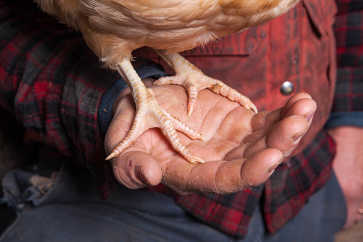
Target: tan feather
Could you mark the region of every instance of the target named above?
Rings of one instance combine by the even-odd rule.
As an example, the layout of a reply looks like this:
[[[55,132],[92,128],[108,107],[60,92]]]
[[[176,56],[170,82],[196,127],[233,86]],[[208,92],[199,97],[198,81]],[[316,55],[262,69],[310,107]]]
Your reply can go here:
[[[148,46],[157,49],[166,49],[174,52],[178,52],[193,48],[225,35],[259,24],[283,13],[293,6],[299,0],[195,0],[191,1],[179,0],[166,0],[162,1],[154,0],[73,0],[34,0],[39,3],[43,10],[57,17],[62,21],[73,27],[81,30],[87,43],[108,65],[112,66],[125,56],[130,56],[133,49],[144,46]],[[114,55],[115,51],[119,58]]]

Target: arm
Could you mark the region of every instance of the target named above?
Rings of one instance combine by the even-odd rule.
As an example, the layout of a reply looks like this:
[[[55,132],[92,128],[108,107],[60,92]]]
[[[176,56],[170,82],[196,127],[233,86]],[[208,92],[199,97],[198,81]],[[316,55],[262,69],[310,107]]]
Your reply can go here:
[[[103,157],[102,145],[103,140],[98,128],[98,118],[97,107],[105,90],[111,85],[114,78],[112,74],[102,71],[97,60],[84,45],[80,36],[42,13],[38,9],[35,4],[28,1],[1,1],[1,31],[0,68],[1,90],[0,103],[2,107],[15,113],[16,117],[24,126],[28,137],[55,146],[63,155],[77,157],[84,162],[95,162],[95,157]],[[22,8],[16,7],[21,4]]]
[[[361,20],[363,16],[363,9],[358,2],[350,1],[341,1],[337,1],[339,11],[336,18],[335,33],[337,45],[338,71],[336,93],[333,110],[331,117],[327,125],[330,134],[334,139],[337,144],[337,153],[333,163],[333,167],[346,199],[347,209],[347,218],[345,226],[347,227],[362,219],[362,214],[359,214],[358,209],[363,207],[363,155],[361,149],[361,145],[363,141],[363,58],[362,47],[363,23]]]
[[[73,157],[84,165],[103,162],[104,156],[103,142],[105,131],[110,121],[111,107],[119,92],[125,88],[126,83],[119,79],[117,74],[106,70],[102,67],[97,57],[87,48],[80,35],[39,10],[36,4],[31,1],[0,1],[0,106],[14,113],[19,121],[24,125],[27,137],[33,140],[46,143],[56,148],[64,155]],[[161,72],[158,66],[138,61],[137,69],[142,77],[160,76]]]

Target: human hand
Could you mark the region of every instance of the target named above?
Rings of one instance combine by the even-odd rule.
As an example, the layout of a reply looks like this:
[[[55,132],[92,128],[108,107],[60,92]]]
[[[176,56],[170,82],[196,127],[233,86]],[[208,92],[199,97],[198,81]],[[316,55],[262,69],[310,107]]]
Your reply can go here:
[[[186,113],[187,97],[183,88],[176,86],[161,86],[152,87],[158,102],[165,110],[191,127],[200,132],[208,139],[204,142],[190,139],[181,133],[178,133],[182,143],[186,145],[192,154],[200,157],[209,162],[202,164],[191,164],[173,150],[158,128],[149,129],[142,135],[118,157],[112,160],[113,171],[117,180],[128,188],[135,189],[162,183],[181,193],[193,191],[224,193],[236,192],[250,186],[257,185],[265,182],[285,157],[289,156],[309,127],[316,108],[315,103],[307,93],[295,94],[283,108],[270,112],[263,112],[256,114],[230,101],[207,90],[202,91],[199,95],[193,114],[189,117]],[[130,127],[134,117],[134,107],[132,101],[128,96],[119,100],[114,107],[114,117],[109,127],[105,140],[105,148],[108,153],[123,139]]]
[[[363,128],[344,126],[329,130],[329,134],[333,137],[337,145],[337,152],[333,162],[333,168],[334,170],[345,197],[347,208],[347,218],[345,227],[348,227],[359,221],[363,221],[363,152],[362,148],[363,138]]]

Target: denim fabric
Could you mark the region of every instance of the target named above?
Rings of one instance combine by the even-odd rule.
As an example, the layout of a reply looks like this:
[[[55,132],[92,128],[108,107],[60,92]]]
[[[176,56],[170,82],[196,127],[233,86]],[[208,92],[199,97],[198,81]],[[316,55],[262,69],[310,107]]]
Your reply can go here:
[[[226,241],[257,242],[261,241],[272,242],[306,242],[313,242],[317,241],[332,242],[334,233],[343,226],[345,219],[345,206],[344,199],[334,174],[324,187],[310,199],[308,203],[297,216],[273,236],[266,236],[261,212],[257,209],[252,218],[247,236],[243,241],[228,236],[198,221],[184,212],[181,208],[176,205],[170,197],[146,189],[140,190],[129,190],[120,185],[111,195],[108,200],[101,200],[95,185],[91,183],[91,179],[76,179],[64,171],[58,175],[52,188],[44,195],[40,197],[39,193],[31,194],[34,190],[24,186],[27,182],[13,179],[22,179],[31,177],[22,171],[12,171],[4,180],[4,187],[7,192],[4,198],[9,200],[12,206],[18,209],[17,219],[0,238],[0,242],[62,242],[81,242],[132,241],[141,242],[164,241]],[[9,195],[14,188],[16,193]]]
[[[326,124],[326,128],[334,128],[340,126],[350,126],[363,127],[363,112],[359,112],[355,111],[357,112],[340,112],[332,113],[329,118],[327,123]]]
[[[308,202],[298,214],[298,215],[288,222],[283,228],[273,235],[263,235],[259,238],[254,235],[251,236],[251,240],[249,240],[250,231],[248,235],[245,241],[264,242],[334,242],[334,234],[344,226],[346,219],[346,206],[343,194],[334,173],[333,172],[331,177],[325,186],[310,198]],[[255,227],[259,228],[263,227],[263,221],[261,213],[262,212],[256,211],[252,220],[249,226],[250,230]]]

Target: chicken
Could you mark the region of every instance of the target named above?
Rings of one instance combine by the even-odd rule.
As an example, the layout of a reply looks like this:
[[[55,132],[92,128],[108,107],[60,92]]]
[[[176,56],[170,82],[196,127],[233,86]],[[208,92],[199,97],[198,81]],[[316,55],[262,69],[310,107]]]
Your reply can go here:
[[[131,128],[127,135],[106,159],[111,159],[117,156],[145,131],[144,123],[145,119],[154,120],[154,127],[160,128],[175,150],[191,163],[199,163],[204,161],[200,158],[192,155],[184,145],[179,141],[176,130],[181,131],[193,139],[203,139],[202,135],[174,118],[159,106],[151,89],[146,88],[131,63],[132,51],[138,48],[146,46],[153,48],[175,71],[175,76],[164,77],[156,81],[156,85],[171,84],[183,85],[186,89],[188,94],[188,114],[191,115],[199,91],[207,88],[255,112],[258,110],[249,99],[220,81],[207,76],[177,53],[187,50],[232,33],[245,30],[246,28],[260,24],[285,12],[294,6],[299,0],[130,0],[35,0],[45,12],[55,16],[62,21],[82,33],[85,41],[88,45],[107,67],[117,70],[128,83],[136,106],[136,115]]]

